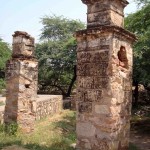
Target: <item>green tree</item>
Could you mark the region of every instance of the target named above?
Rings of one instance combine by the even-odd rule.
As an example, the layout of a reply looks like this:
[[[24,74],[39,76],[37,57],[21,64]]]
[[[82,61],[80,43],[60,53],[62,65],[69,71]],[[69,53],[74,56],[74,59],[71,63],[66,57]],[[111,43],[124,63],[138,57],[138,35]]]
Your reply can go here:
[[[5,82],[4,84],[5,70],[5,66],[6,62],[10,57],[11,53],[11,49],[10,51],[9,45],[0,38],[0,91],[3,87],[4,89]]]
[[[145,5],[143,6],[148,5],[150,4],[150,0],[133,0],[139,5]]]
[[[129,30],[137,35],[138,39],[134,46],[134,59],[133,78],[133,84],[136,86],[135,91],[135,102],[137,105],[138,99],[138,84],[140,83],[146,86],[150,83],[150,76],[149,72],[150,68],[150,63],[149,59],[150,53],[150,41],[149,43],[150,35],[150,4],[146,3],[146,5],[142,7],[141,8],[141,9],[136,12],[131,14],[126,17],[125,22],[125,27]],[[145,2],[147,1],[142,1]]]
[[[36,45],[36,54],[39,61],[39,84],[41,89],[44,90],[57,91],[55,90],[61,91],[61,93],[65,96],[70,96],[72,88],[76,79],[76,50],[77,46],[76,41],[73,35],[76,31],[84,28],[84,24],[80,21],[67,19],[61,16],[47,16],[43,18],[42,17],[42,21],[43,27],[41,37],[41,41],[40,43]]]

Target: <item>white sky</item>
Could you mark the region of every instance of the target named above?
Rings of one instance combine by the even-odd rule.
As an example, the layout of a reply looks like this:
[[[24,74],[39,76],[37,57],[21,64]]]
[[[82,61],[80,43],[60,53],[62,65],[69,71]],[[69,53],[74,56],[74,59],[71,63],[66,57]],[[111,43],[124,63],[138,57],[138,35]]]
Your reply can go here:
[[[12,35],[15,31],[19,30],[20,31],[25,31],[27,32],[34,37],[37,43],[41,32],[42,26],[40,22],[40,18],[44,17],[46,15],[51,15],[53,14],[58,15],[62,15],[65,17],[72,19],[79,19],[84,22],[86,22],[86,5],[85,5],[80,1],[82,0],[0,0],[1,7],[0,10],[0,37],[5,41],[11,43],[12,41]],[[127,0],[131,3],[125,8],[125,14],[128,14],[136,11],[136,6],[133,0]]]

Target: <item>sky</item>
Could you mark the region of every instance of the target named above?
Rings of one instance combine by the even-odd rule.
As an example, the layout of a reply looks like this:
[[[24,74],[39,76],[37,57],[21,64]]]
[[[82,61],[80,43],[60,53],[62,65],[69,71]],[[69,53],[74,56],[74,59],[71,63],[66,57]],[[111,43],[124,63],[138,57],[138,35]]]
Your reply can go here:
[[[87,9],[86,5],[83,4],[81,0],[0,0],[1,4],[0,13],[0,36],[4,41],[10,43],[11,45],[12,39],[12,34],[16,31],[25,31],[27,32],[35,38],[35,42],[38,42],[42,27],[43,27],[41,23],[41,18],[47,15],[47,16],[55,14],[56,15],[61,16],[61,15],[70,19],[78,19],[86,23],[86,15]],[[135,12],[137,8],[133,0],[129,0],[127,1],[131,3],[125,8],[125,13],[126,15],[130,13]]]

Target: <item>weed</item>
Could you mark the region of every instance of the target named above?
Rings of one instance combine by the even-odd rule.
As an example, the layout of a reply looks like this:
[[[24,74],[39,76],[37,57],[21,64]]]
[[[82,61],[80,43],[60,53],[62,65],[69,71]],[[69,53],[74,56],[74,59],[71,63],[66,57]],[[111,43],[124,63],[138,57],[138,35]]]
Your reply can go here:
[[[16,135],[17,133],[18,128],[18,124],[14,122],[15,123],[7,124],[5,126],[5,133],[9,134],[10,135]]]
[[[66,110],[59,114],[55,115],[51,117],[46,118],[36,122],[35,128],[34,132],[33,132],[29,134],[24,134],[19,131],[19,129],[16,133],[17,128],[17,124],[13,124],[7,127],[8,133],[12,133],[7,135],[4,131],[4,127],[0,125],[0,149],[2,149],[5,147],[12,145],[18,145],[23,148],[26,148],[30,150],[74,150],[74,148],[70,147],[71,144],[76,143],[76,134],[75,130],[76,118],[75,120],[76,114],[72,111]],[[129,150],[138,150],[135,146],[131,144]]]
[[[4,102],[2,101],[0,101],[0,106],[3,106],[4,104]]]

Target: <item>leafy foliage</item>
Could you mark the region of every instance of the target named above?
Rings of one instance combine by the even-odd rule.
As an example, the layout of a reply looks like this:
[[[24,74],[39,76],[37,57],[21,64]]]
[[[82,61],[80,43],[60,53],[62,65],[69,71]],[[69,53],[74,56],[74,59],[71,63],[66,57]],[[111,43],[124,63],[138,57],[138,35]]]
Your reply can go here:
[[[1,89],[5,87],[4,76],[5,78],[5,67],[6,61],[10,58],[11,52],[11,51],[8,44],[1,39],[0,40],[0,92],[1,90]]]
[[[52,92],[57,90],[66,96],[70,96],[71,89],[75,80],[76,76],[75,72],[76,56],[76,41],[73,35],[75,31],[84,28],[84,24],[82,22],[74,20],[70,20],[65,18],[61,16],[57,17],[58,16],[49,16],[51,17],[45,16],[47,17],[42,18],[43,27],[41,37],[41,43],[37,44],[36,47],[36,54],[39,61],[39,79],[40,89]]]
[[[150,37],[150,4],[144,7],[140,8],[142,9],[128,16],[125,21],[126,25],[126,28],[132,32],[133,32],[138,36],[138,40],[135,44],[134,47],[134,75],[133,80],[134,78],[134,83],[137,82],[146,85],[150,82],[150,74],[149,76],[150,63],[149,59],[150,53],[150,43],[149,41]]]
[[[143,6],[150,4],[150,0],[133,0],[139,5],[145,5]]]
[[[0,71],[4,70],[6,61],[10,58],[11,52],[9,46],[5,41],[4,43],[2,39],[0,39]]]

